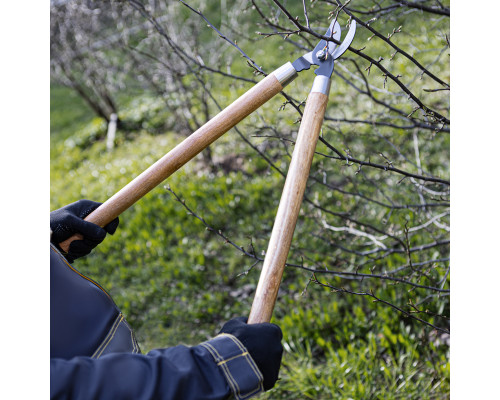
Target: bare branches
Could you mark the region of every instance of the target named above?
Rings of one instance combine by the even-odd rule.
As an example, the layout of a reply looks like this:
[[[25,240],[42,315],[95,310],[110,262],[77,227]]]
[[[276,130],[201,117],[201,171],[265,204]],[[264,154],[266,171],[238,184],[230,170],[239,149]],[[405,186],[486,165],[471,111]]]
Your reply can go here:
[[[410,8],[414,8],[417,9],[431,13],[437,14],[439,15],[450,16],[450,9],[443,6],[441,4],[440,7],[431,7],[421,3],[422,2],[413,2],[402,0],[397,0],[398,4],[404,5]]]
[[[428,177],[408,172],[394,167],[391,162],[384,164],[379,164],[368,161],[359,160],[353,157],[348,154],[344,154],[335,148],[325,140],[322,138],[319,139],[332,151],[338,155],[336,156],[332,156],[324,154],[317,152],[316,153],[328,158],[332,158],[337,160],[344,161],[351,163],[359,164],[361,168],[361,166],[367,166],[381,170],[395,172],[402,175],[406,177],[410,177],[428,182],[432,182],[439,183],[446,185],[450,185],[449,181],[443,179],[432,177]]]
[[[435,96],[449,93],[449,85],[429,69],[434,61],[422,61],[402,46],[405,40],[394,41],[394,36],[407,34],[399,22],[387,36],[373,27],[374,19],[366,22],[356,15],[357,11],[335,0],[337,8],[329,13],[334,18],[352,18],[394,52],[388,61],[366,49],[349,49],[352,55],[340,60],[336,74],[356,96],[348,97],[349,89],[341,89],[340,97],[327,113],[320,141],[332,154],[318,148],[317,152],[320,156],[311,171],[310,183],[304,198],[303,213],[297,227],[301,240],[293,246],[286,267],[314,274],[313,282],[334,292],[362,296],[392,308],[408,318],[443,332],[449,332],[448,316],[420,306],[424,302],[448,301],[449,287],[449,180],[441,177],[440,171],[446,175],[446,166],[441,169],[429,164],[431,159],[440,160],[439,155],[430,155],[429,150],[439,142],[446,147],[448,138],[437,139],[436,133],[449,131],[449,121],[435,106],[442,107],[442,101],[435,101]],[[260,36],[272,41],[277,35],[302,54],[313,46],[316,39],[332,40],[311,29],[317,15],[316,7],[309,10],[303,1],[304,25],[279,1],[273,1],[280,13],[268,12],[255,0],[251,2],[264,24],[272,30],[268,33],[256,32]],[[281,122],[263,122],[252,122],[253,138],[266,145],[255,144],[238,130],[241,139],[253,148],[266,163],[283,177],[285,173],[278,160],[290,157],[294,131]],[[252,241],[251,251],[245,249],[220,231],[212,227],[192,209],[181,204],[204,224],[208,231],[215,233],[234,248],[253,261],[251,266],[239,275],[245,275],[263,259]],[[371,112],[353,116],[347,104],[364,96],[373,106]],[[398,63],[404,62],[415,67],[413,75],[402,81],[401,74],[392,71],[386,63],[394,64],[399,53]],[[286,92],[286,101],[279,110],[285,112],[284,105],[291,104],[301,118],[303,102]],[[403,6],[377,7],[376,17],[388,17]],[[446,90],[427,89],[418,81],[424,77],[444,86]],[[380,295],[388,286],[398,288],[398,300],[389,300]],[[279,22],[279,14],[292,24],[292,30]],[[321,275],[336,279],[336,284],[317,279]],[[407,108],[403,101],[407,97],[417,104]],[[365,126],[361,138],[353,124]],[[383,74],[383,81],[372,73],[376,67]],[[397,82],[397,88],[389,91],[387,85],[390,81]],[[360,65],[360,59],[368,61],[370,66],[365,70]],[[199,9],[196,14],[213,27]],[[236,50],[241,54],[245,46],[240,44]],[[351,62],[354,68],[348,68],[346,61]],[[379,158],[382,162],[373,162],[372,158]],[[278,142],[281,146],[273,146],[272,141]],[[353,156],[354,152],[365,157]]]
[[[336,62],[330,99],[287,265],[290,274],[313,274],[312,287],[329,289],[332,293],[360,296],[395,310],[405,318],[445,332],[449,332],[449,321],[436,304],[448,301],[450,275],[449,254],[449,131],[448,17],[449,11],[438,2],[377,0],[349,1],[332,0],[296,3],[261,0],[231,2],[224,17],[219,20],[210,9],[198,9],[189,1],[153,3],[130,0],[126,2],[95,3],[96,10],[113,7],[113,12],[97,12],[84,8],[70,12],[88,12],[80,29],[100,36],[98,42],[82,44],[78,53],[70,36],[71,19],[54,21],[53,49],[66,52],[65,61],[55,56],[52,66],[53,75],[73,84],[83,98],[88,97],[90,87],[98,94],[102,107],[120,107],[113,90],[132,91],[163,100],[168,120],[158,130],[188,134],[205,123],[258,80],[254,75],[265,75],[274,68],[309,52],[320,39],[335,41],[323,35],[320,26],[325,27],[335,18],[343,28],[355,20],[359,27],[353,46]],[[313,76],[312,71],[303,71],[293,84],[287,86],[280,99],[273,100],[238,125],[230,141],[202,153],[204,173],[235,175],[250,182],[263,176],[280,192]],[[240,274],[244,276],[261,261],[272,220],[261,221],[250,227],[228,227],[227,233],[216,228],[168,187],[173,198],[207,230],[251,262]],[[235,167],[225,170],[212,154],[220,151],[243,160]],[[100,73],[78,67],[98,65]],[[427,26],[425,38],[418,32],[423,23]],[[248,246],[239,245],[248,236],[252,237]],[[395,298],[387,295],[392,289],[396,292]]]
[[[437,82],[442,85],[449,89],[449,84],[446,83],[433,74],[420,64],[415,58],[411,56],[405,51],[400,47],[397,46],[391,39],[394,34],[401,32],[401,26],[398,28],[393,28],[393,32],[386,37],[380,33],[371,26],[360,19],[347,9],[346,13],[358,23],[367,29],[379,38],[396,50],[395,55],[396,53],[401,54],[407,58],[412,62],[426,74]],[[341,5],[341,1],[337,0],[337,4]],[[343,7],[346,5],[344,3]]]
[[[373,291],[365,292],[358,292],[347,289],[343,287],[336,287],[328,283],[322,282],[316,279],[314,283],[332,290],[332,292],[339,293],[344,293],[356,295],[361,296],[366,296],[372,298],[374,302],[379,302],[396,310],[400,313],[409,318],[414,319],[432,328],[445,333],[450,333],[449,329],[440,327],[427,321],[415,316],[413,311],[407,311],[386,300],[380,298],[375,295]]]
[[[205,219],[196,214],[191,208],[187,206],[185,201],[178,196],[171,188],[168,184],[165,189],[173,195],[176,201],[177,201],[185,208],[189,215],[193,216],[203,223],[207,231],[213,232],[223,239],[225,243],[227,243],[234,247],[245,255],[249,257],[257,259],[257,261],[264,261],[257,257],[254,250],[252,248],[252,253],[247,252],[244,248],[238,245],[231,240],[225,235],[224,235],[222,231],[214,228],[209,225],[205,220]]]
[[[369,67],[374,66],[381,70],[384,81],[384,88],[388,78],[394,81],[407,96],[410,99],[417,104],[418,108],[422,110],[425,116],[436,122],[449,125],[449,119],[437,111],[425,105],[423,101],[406,85],[400,80],[400,76],[391,73],[382,63],[383,58],[375,59],[364,52],[363,49],[356,49],[351,45],[348,50],[370,62]],[[381,38],[392,47],[398,52],[402,54],[415,64],[422,72],[430,76],[442,85],[448,87],[449,85],[437,77],[420,64],[417,60],[402,49],[394,44],[391,40],[369,26],[369,23],[366,23],[355,17],[352,12],[347,9],[343,10],[346,5],[337,0],[338,8],[337,16],[341,9],[351,18],[356,18],[356,21],[360,23],[374,34]],[[291,23],[301,32],[305,32],[319,39],[336,42],[335,40],[318,33],[309,27],[301,24],[298,19],[292,16],[288,10],[277,0],[272,0],[277,6],[286,16]],[[280,29],[284,29],[267,18],[265,18],[266,22],[271,26]],[[259,12],[263,15],[262,11]]]
[[[286,263],[286,266],[312,272],[312,276],[309,281],[321,286],[330,289],[335,293],[343,293],[371,297],[375,301],[379,302],[396,310],[406,317],[414,319],[437,330],[444,332],[449,333],[449,329],[438,326],[423,319],[415,316],[415,314],[422,313],[428,315],[442,318],[448,320],[449,318],[445,315],[438,314],[425,310],[419,310],[410,296],[408,302],[410,309],[406,310],[390,301],[378,297],[371,288],[367,291],[360,291],[346,288],[345,286],[340,287],[334,286],[325,281],[320,281],[316,275],[328,275],[342,279],[355,280],[360,284],[373,279],[387,281],[411,287],[410,292],[418,289],[438,293],[442,295],[448,295],[451,290],[439,287],[420,284],[403,277],[391,276],[409,269],[411,272],[409,276],[416,272],[422,277],[429,279],[429,276],[423,272],[422,268],[430,264],[434,264],[449,260],[445,259],[443,260],[431,260],[426,262],[406,265],[383,273],[385,274],[367,273],[363,273],[358,271],[336,270],[314,266],[306,266],[303,264]],[[237,244],[219,229],[212,227],[204,218],[199,215],[190,207],[186,203],[181,197],[174,192],[170,186],[166,186],[167,191],[171,193],[176,201],[186,210],[188,214],[200,221],[204,225],[206,230],[219,236],[225,243],[230,245],[247,257],[254,259],[256,261],[249,267],[237,276],[247,275],[263,258],[257,256],[259,250],[254,248],[252,241],[250,244],[250,251]],[[409,249],[408,252],[415,251],[420,249]],[[448,272],[446,271],[445,280]]]
[[[240,52],[244,58],[246,58],[249,64],[255,68],[256,70],[262,74],[265,72],[234,42],[227,37],[218,30],[199,10],[197,11],[182,0],[178,0],[193,12],[200,16],[207,24],[207,25],[219,35],[219,37],[226,41]]]

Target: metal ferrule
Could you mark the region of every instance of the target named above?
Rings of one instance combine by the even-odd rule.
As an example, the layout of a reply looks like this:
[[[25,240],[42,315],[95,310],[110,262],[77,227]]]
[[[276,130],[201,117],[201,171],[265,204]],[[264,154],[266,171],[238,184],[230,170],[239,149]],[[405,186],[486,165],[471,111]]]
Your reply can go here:
[[[317,92],[322,93],[328,96],[330,91],[331,81],[329,77],[321,75],[319,75],[315,77],[311,90],[311,93]]]
[[[282,86],[283,88],[291,82],[297,77],[297,72],[293,66],[291,62],[287,62],[287,63],[275,70],[273,73],[278,80]]]

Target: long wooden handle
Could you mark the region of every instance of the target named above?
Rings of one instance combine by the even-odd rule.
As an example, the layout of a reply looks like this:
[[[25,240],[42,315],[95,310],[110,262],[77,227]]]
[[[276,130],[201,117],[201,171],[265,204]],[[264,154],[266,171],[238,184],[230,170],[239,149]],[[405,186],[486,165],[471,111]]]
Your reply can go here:
[[[328,101],[328,89],[325,93],[312,91],[308,97],[302,120],[285,183],[259,281],[249,317],[247,322],[251,324],[269,322],[272,315],[294,231],[301,205],[312,161]]]
[[[288,62],[269,75],[209,121],[124,187],[85,218],[86,221],[91,222],[103,227],[113,220],[137,201],[220,137],[246,117],[278,93],[298,75],[292,64]],[[58,244],[62,249],[67,252],[72,241],[82,239],[81,235],[77,234]]]

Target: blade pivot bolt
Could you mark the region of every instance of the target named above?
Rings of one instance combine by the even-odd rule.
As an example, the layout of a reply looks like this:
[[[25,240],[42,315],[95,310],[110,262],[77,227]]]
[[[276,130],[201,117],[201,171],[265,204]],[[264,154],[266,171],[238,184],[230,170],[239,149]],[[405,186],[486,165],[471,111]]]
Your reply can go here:
[[[328,52],[327,53],[326,49],[322,49],[317,52],[316,55],[319,60],[323,61],[327,58]]]

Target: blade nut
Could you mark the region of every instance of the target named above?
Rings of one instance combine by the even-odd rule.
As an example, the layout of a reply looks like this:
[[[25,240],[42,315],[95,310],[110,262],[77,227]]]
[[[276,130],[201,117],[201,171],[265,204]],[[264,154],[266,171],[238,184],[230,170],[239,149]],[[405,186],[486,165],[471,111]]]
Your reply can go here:
[[[316,54],[316,56],[319,60],[324,61],[327,57],[328,51],[327,53],[326,49],[321,49],[323,50],[319,50]]]

